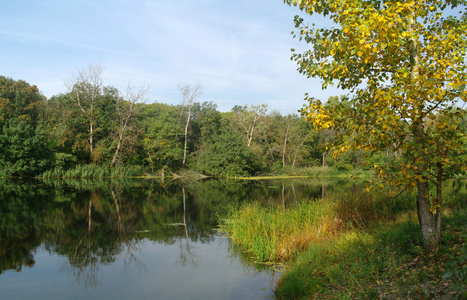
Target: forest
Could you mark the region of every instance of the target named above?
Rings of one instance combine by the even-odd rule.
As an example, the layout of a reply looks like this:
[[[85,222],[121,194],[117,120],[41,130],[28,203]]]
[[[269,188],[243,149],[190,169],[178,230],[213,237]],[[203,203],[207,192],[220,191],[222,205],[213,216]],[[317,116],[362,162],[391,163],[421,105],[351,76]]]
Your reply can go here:
[[[179,172],[185,170],[195,171],[207,176],[224,177],[242,177],[277,174],[292,174],[298,170],[320,166],[325,166],[342,171],[366,167],[364,157],[369,153],[362,150],[349,152],[336,158],[326,149],[326,145],[335,139],[336,133],[331,129],[316,131],[301,113],[282,115],[276,111],[268,111],[268,104],[236,106],[228,112],[220,112],[213,101],[201,101],[201,87],[197,85],[180,85],[180,105],[171,105],[147,99],[148,88],[129,86],[124,92],[102,81],[103,67],[99,65],[91,65],[80,70],[67,84],[68,92],[47,99],[36,85],[4,76],[0,77],[0,176],[88,177],[159,175]],[[373,153],[370,158],[373,162],[396,156],[394,152]],[[337,104],[343,100],[336,96],[328,100],[329,105]]]

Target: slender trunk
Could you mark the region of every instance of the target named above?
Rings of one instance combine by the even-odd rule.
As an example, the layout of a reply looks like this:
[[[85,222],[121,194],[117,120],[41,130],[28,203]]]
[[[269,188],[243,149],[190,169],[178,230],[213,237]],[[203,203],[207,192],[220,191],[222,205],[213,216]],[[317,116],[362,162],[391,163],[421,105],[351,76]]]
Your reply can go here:
[[[272,150],[272,149],[268,140],[265,136],[264,139],[266,142],[268,147],[269,153],[271,157],[272,161],[274,161],[274,156]]]
[[[442,181],[444,177],[443,176],[443,166],[440,161],[437,164],[437,171],[436,192],[436,199],[434,205],[436,210],[435,214],[436,230],[436,237],[437,241],[439,241],[441,236],[441,231],[442,209],[442,201],[443,203],[442,194]]]
[[[185,167],[187,154],[187,145],[188,131],[191,115],[191,110],[193,103],[194,100],[198,97],[200,90],[199,84],[193,87],[188,86],[190,85],[186,85],[184,86],[179,86],[179,88],[182,93],[182,108],[181,117],[183,114],[183,110],[186,102],[188,106],[188,114],[185,126],[185,131],[184,138],[185,136],[184,145],[184,155],[182,165],[182,167]]]
[[[188,112],[188,116],[185,128],[185,134],[184,149],[184,153],[183,164],[182,162],[183,167],[185,166],[187,153],[187,136],[189,124],[190,119],[191,115],[191,102],[189,108]]]
[[[90,139],[89,137],[90,143],[90,152],[92,155],[93,149],[93,125],[91,120],[90,123]]]
[[[247,146],[250,147],[253,135],[255,124],[256,120],[255,119],[252,125],[251,130],[248,132],[247,130],[247,139],[248,141]]]
[[[135,102],[130,102],[130,104],[128,108],[127,107],[128,111],[125,113],[120,110],[124,109],[117,104],[117,110],[119,111],[118,116],[120,120],[119,119],[118,138],[118,142],[117,147],[115,151],[110,165],[110,170],[116,162],[116,160],[123,144],[123,140],[125,136],[125,134],[129,128],[129,122],[132,117],[133,113],[134,105]]]
[[[300,145],[296,148],[294,156],[292,165],[292,169],[294,168],[298,154],[299,151],[304,144],[309,135],[308,133],[302,141]]]
[[[110,164],[110,168],[111,170],[113,166],[116,162],[116,160],[118,156],[122,143],[122,141],[123,137],[121,136],[120,135],[116,150],[113,156],[112,160]]]
[[[322,155],[322,167],[325,167],[325,162],[326,152],[323,152]]]

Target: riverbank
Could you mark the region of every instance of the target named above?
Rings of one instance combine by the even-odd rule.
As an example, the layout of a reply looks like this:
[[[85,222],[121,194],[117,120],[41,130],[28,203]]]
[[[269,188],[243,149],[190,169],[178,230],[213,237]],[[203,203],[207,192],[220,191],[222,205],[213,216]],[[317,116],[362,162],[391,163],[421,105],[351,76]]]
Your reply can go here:
[[[422,246],[422,240],[415,210],[415,202],[412,196],[408,194],[394,199],[388,198],[381,194],[368,194],[359,189],[354,189],[346,195],[337,195],[318,200],[307,200],[287,209],[265,207],[258,204],[248,204],[230,209],[222,225],[222,230],[228,233],[232,240],[250,253],[258,262],[269,263],[283,262],[287,267],[276,287],[276,295],[278,299],[375,299],[379,298],[392,299],[428,298],[453,299],[465,297],[467,252],[466,242],[467,215],[465,195],[447,197],[442,240],[436,249],[427,249]]]

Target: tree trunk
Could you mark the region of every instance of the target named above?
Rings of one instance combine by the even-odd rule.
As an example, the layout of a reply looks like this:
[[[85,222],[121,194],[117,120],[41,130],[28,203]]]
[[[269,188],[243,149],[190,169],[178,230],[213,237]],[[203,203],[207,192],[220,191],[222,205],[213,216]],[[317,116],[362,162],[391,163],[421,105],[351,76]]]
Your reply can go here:
[[[422,176],[427,170],[425,165],[423,165],[423,158],[421,158],[422,163],[418,167],[418,174],[421,178],[417,180],[418,197],[417,200],[417,209],[419,221],[421,228],[424,244],[427,246],[434,246],[438,243],[438,239],[439,235],[436,232],[436,224],[434,216],[431,211],[431,206],[429,194],[429,187],[427,179]],[[423,123],[420,121],[416,127],[414,134],[417,141],[419,147],[424,147],[425,143],[425,135],[423,127]]]
[[[187,139],[188,131],[191,115],[191,110],[193,103],[193,102],[198,96],[200,92],[200,86],[196,85],[193,87],[186,85],[183,86],[179,85],[179,88],[182,93],[182,109],[181,116],[183,115],[183,111],[185,104],[186,103],[187,103],[188,109],[188,114],[187,119],[185,125],[185,131],[184,138],[185,136],[184,145],[184,155],[183,159],[182,166],[185,167],[187,154]]]
[[[185,129],[185,134],[184,149],[184,153],[183,164],[182,162],[183,167],[185,167],[187,152],[187,138],[188,130],[191,114],[191,103],[190,103],[188,115],[186,124]]]
[[[442,182],[444,178],[443,173],[443,166],[440,161],[437,164],[437,171],[436,192],[436,197],[435,201],[434,206],[436,210],[435,214],[436,230],[436,237],[439,242],[441,235],[441,230],[442,208],[442,201],[443,203],[442,194]]]
[[[417,184],[418,191],[417,206],[419,222],[421,229],[423,237],[424,244],[427,246],[434,246],[438,243],[438,239],[437,228],[434,216],[430,210],[431,206],[429,196],[428,181],[418,181]]]
[[[116,160],[118,156],[121,146],[123,138],[123,137],[120,136],[119,139],[116,150],[113,156],[112,160],[110,164],[110,170],[111,170],[113,166],[116,162]]]
[[[92,155],[93,149],[93,128],[92,121],[90,121],[90,139],[89,137],[90,143],[90,152]]]

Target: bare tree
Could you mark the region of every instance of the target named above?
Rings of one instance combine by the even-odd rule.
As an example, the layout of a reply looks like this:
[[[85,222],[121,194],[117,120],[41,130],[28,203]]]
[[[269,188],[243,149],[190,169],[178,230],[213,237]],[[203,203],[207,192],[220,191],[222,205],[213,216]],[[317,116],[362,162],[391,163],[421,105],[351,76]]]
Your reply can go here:
[[[242,128],[246,135],[246,139],[245,144],[250,148],[255,131],[256,127],[261,119],[265,117],[268,108],[267,104],[262,104],[260,105],[246,105],[242,108],[234,111],[233,120],[234,124]]]
[[[93,142],[95,119],[95,113],[98,97],[102,94],[103,84],[102,73],[103,75],[104,67],[100,64],[95,65],[91,64],[88,66],[82,68],[75,73],[73,73],[71,79],[65,81],[65,85],[70,93],[71,96],[88,121],[89,125],[89,146],[91,155],[93,151]]]
[[[191,115],[191,108],[194,100],[198,98],[201,92],[201,88],[199,84],[192,86],[187,84],[185,85],[179,85],[179,89],[182,95],[182,104],[181,117],[182,117],[185,105],[186,107],[187,105],[188,113],[185,125],[184,144],[184,156],[182,165],[185,166],[187,153],[187,145],[188,131]]]
[[[110,169],[115,165],[118,156],[122,149],[124,143],[127,136],[127,133],[133,129],[135,125],[132,122],[134,118],[136,110],[137,104],[145,102],[148,91],[148,87],[144,86],[136,90],[130,83],[127,88],[126,93],[118,98],[116,102],[116,108],[117,126],[116,128],[118,139],[117,145],[110,165]]]

